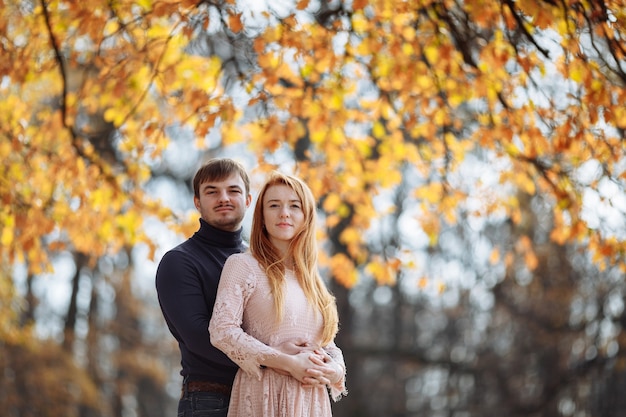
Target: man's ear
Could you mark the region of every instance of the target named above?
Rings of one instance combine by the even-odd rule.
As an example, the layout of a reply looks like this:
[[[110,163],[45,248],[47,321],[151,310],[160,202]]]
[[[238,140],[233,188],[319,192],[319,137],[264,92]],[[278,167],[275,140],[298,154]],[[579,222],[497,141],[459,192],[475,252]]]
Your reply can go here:
[[[200,202],[199,198],[194,196],[194,205],[199,212],[200,210]]]
[[[246,200],[246,207],[247,209],[250,205],[252,201],[252,195],[250,194],[248,194]]]

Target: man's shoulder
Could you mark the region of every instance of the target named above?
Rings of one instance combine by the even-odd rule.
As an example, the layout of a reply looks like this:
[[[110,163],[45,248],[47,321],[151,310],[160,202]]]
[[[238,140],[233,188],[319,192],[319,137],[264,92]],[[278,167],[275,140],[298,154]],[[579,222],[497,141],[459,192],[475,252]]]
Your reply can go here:
[[[185,254],[189,252],[190,248],[189,240],[186,240],[169,249],[165,252],[163,256],[164,258],[169,257],[177,257]]]
[[[171,248],[164,253],[159,262],[159,269],[164,268],[174,268],[188,262],[195,263],[195,261],[198,256],[194,254],[194,249],[189,240],[186,240]]]

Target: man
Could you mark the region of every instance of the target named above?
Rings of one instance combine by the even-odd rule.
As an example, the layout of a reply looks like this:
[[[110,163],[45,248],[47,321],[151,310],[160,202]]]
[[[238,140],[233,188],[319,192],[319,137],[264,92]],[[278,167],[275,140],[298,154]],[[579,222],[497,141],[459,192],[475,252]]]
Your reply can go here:
[[[165,254],[159,264],[156,275],[156,287],[160,305],[169,330],[178,342],[180,350],[183,381],[182,392],[178,408],[178,416],[191,416],[194,412],[210,411],[212,416],[226,416],[230,397],[230,390],[238,368],[225,354],[211,345],[208,327],[212,313],[221,271],[228,256],[246,250],[246,245],[242,238],[242,221],[251,202],[250,181],[244,167],[236,161],[226,158],[217,158],[209,161],[198,170],[193,180],[194,204],[200,215],[200,228],[194,235]],[[328,384],[329,370],[322,367],[302,365],[304,371],[311,375],[310,384]],[[294,342],[293,346],[284,347],[286,353],[298,353],[298,346],[305,346]]]

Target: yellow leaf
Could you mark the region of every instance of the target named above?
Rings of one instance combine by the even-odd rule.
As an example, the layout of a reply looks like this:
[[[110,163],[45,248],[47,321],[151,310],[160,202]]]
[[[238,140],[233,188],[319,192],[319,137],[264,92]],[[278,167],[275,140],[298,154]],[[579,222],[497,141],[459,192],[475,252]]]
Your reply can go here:
[[[329,193],[325,198],[323,203],[323,207],[325,212],[330,213],[334,212],[337,210],[341,203],[341,199],[339,195],[339,194],[332,192],[334,193]]]
[[[531,251],[526,253],[524,257],[525,263],[529,270],[531,270],[531,271],[536,269],[538,265],[538,259],[534,252]]]
[[[371,273],[375,280],[379,285],[393,285],[396,281],[397,266],[394,261],[386,262],[381,259],[375,259],[374,261],[367,264],[366,270]]]
[[[347,227],[341,234],[340,238],[343,243],[348,243],[360,241],[361,237],[361,233],[356,229],[352,227]]]
[[[380,121],[376,121],[373,126],[372,131],[373,136],[378,139],[381,139],[385,137],[386,133],[386,131],[384,126]]]
[[[115,107],[109,107],[104,113],[104,119],[108,122],[110,122],[119,127],[123,122],[126,117],[126,112],[122,109]]]
[[[443,194],[443,185],[440,183],[432,182],[415,190],[415,194],[416,198],[420,200],[424,200],[430,203],[435,203],[439,202],[442,198]]]
[[[111,36],[112,35],[119,30],[120,24],[119,26],[119,22],[116,18],[111,20],[107,21],[103,30],[103,35],[107,36]]]
[[[535,194],[536,190],[535,184],[532,178],[530,178],[528,174],[524,172],[520,173],[515,177],[517,181],[518,184],[522,190],[528,194],[533,195]]]
[[[431,44],[431,45],[426,46],[425,50],[424,48],[424,53],[429,63],[433,64],[437,64],[437,62],[439,58],[439,48],[436,46]]]
[[[156,23],[156,24],[151,25],[147,32],[148,37],[152,39],[156,39],[167,38],[170,34],[171,29],[168,25]]]
[[[152,5],[152,1],[150,0],[137,0],[136,3],[136,4],[142,8],[147,11],[151,9]]]
[[[402,35],[404,39],[408,42],[410,42],[414,41],[416,37],[416,33],[415,28],[411,26],[405,25],[402,29]]]
[[[439,217],[435,215],[428,215],[421,219],[420,220],[420,224],[423,231],[429,238],[429,245],[433,246],[438,242],[438,238],[440,229],[440,224]]]
[[[494,248],[491,252],[489,260],[490,262],[490,264],[494,265],[498,263],[500,259],[500,252],[498,248]]]
[[[0,243],[5,247],[9,247],[13,242],[14,236],[14,229],[11,227],[6,226],[8,225],[4,225],[0,239]]]
[[[333,256],[330,260],[330,269],[333,276],[338,282],[348,288],[352,288],[357,281],[357,272],[355,268],[354,264],[344,253],[340,253]]]
[[[357,34],[361,34],[367,32],[367,30],[369,30],[370,25],[368,20],[362,13],[358,12],[359,13],[354,13],[352,16],[352,27],[355,33]]]

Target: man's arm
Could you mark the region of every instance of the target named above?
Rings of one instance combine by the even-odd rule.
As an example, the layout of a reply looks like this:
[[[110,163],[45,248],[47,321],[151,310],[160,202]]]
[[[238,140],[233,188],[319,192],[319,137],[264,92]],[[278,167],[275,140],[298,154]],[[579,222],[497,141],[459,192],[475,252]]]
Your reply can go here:
[[[197,268],[188,258],[187,254],[177,251],[170,251],[164,255],[157,270],[156,281],[156,287],[160,305],[171,332],[187,349],[195,354],[224,366],[233,366],[233,362],[223,353],[211,345],[209,335],[207,330],[213,306],[208,306],[201,286]]]

